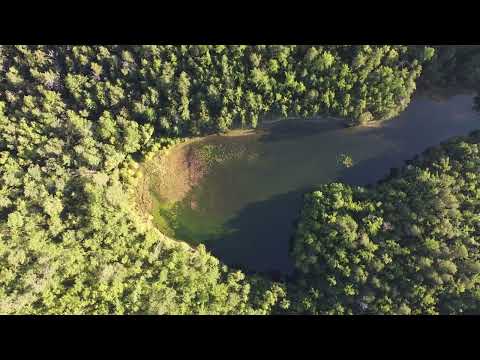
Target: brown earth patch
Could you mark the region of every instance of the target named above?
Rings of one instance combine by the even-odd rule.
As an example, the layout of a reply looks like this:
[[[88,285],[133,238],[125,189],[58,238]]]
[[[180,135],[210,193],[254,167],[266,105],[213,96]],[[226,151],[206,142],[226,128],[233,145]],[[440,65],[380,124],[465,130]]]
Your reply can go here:
[[[151,190],[158,196],[160,200],[168,202],[175,202],[183,199],[193,186],[197,185],[200,180],[205,174],[205,167],[202,162],[195,153],[192,143],[186,143],[177,145],[166,151],[162,151],[144,165],[143,170],[145,181],[143,185],[144,190]]]
[[[175,145],[169,149],[162,150],[151,159],[141,165],[141,176],[136,187],[135,199],[141,215],[148,218],[152,213],[156,200],[172,204],[182,200],[202,179],[214,165],[224,161],[239,158],[245,155],[252,160],[256,158],[255,154],[249,154],[245,141],[245,136],[250,136],[253,142],[263,132],[250,130],[240,131],[234,131],[221,135],[212,135],[202,138],[190,139],[183,143]],[[191,208],[195,210],[198,206],[196,201],[192,199]]]

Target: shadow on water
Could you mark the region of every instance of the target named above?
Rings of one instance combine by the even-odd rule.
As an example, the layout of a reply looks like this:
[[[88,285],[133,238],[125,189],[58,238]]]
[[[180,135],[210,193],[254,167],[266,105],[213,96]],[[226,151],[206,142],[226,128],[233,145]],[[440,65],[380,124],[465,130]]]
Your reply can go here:
[[[232,233],[211,241],[207,245],[212,254],[219,258],[230,267],[241,269],[246,272],[252,272],[268,274],[271,278],[276,279],[291,275],[294,270],[294,265],[290,256],[291,242],[300,213],[305,193],[311,192],[319,186],[312,185],[301,189],[274,196],[266,200],[255,202],[246,206],[224,225],[227,229],[232,229]],[[399,153],[387,156],[381,156],[363,161],[350,168],[343,169],[336,178],[330,181],[340,181],[353,185],[362,185],[373,184],[390,174],[391,169],[402,166],[406,160],[403,154]]]
[[[302,206],[305,193],[311,192],[320,185],[312,186],[274,196],[266,200],[252,203],[246,206],[234,217],[225,224],[225,228],[231,229],[232,233],[211,241],[207,245],[212,254],[219,258],[230,267],[241,269],[248,273],[252,272],[268,274],[270,278],[277,279],[292,275],[295,267],[290,256],[292,239]],[[373,186],[380,179],[387,177],[393,169],[403,166],[408,157],[401,153],[384,155],[362,161],[350,168],[346,168],[340,171],[337,177],[330,182],[339,181],[354,185],[364,186],[368,185]]]
[[[386,178],[419,153],[452,137],[465,135],[480,126],[480,119],[471,107],[471,96],[452,97],[449,102],[439,103],[432,107],[432,101],[427,99],[418,99],[400,116],[381,127],[364,129],[352,136],[364,136],[361,134],[370,134],[382,139],[383,143],[390,143],[395,145],[380,154],[358,162],[349,168],[339,169],[338,173],[328,181],[339,181],[356,186],[374,186],[379,181]],[[272,197],[267,200],[247,205],[232,219],[225,226],[235,230],[233,234],[220,241],[212,243],[212,252],[229,265],[251,271],[289,274],[293,272],[293,264],[289,256],[290,243],[301,208],[304,194],[316,187],[311,186]],[[339,122],[307,121],[297,122],[293,120],[273,126],[270,133],[261,139],[266,142],[311,136],[345,127]]]
[[[428,147],[436,145],[441,141],[454,136],[464,135],[472,131],[480,126],[480,116],[474,109],[473,99],[471,95],[459,95],[450,97],[448,101],[444,101],[436,102],[426,98],[420,98],[415,101],[399,116],[386,124],[382,129],[375,129],[383,134],[384,137],[399,144],[401,148],[410,154],[419,151]]]
[[[320,184],[281,194],[274,196],[267,200],[255,202],[246,206],[233,218],[225,224],[226,228],[234,230],[233,232],[209,243],[209,250],[217,257],[231,267],[240,269],[248,273],[252,272],[268,274],[270,278],[279,279],[293,275],[294,265],[290,256],[292,239],[300,214],[305,194],[315,190]],[[408,159],[401,153],[384,155],[359,162],[354,167],[342,169],[336,178],[332,178],[330,182],[344,182],[353,186],[374,186],[378,180],[386,177],[396,168],[403,166]]]
[[[216,176],[211,175],[185,202],[185,206],[178,211],[176,237],[195,242],[203,242],[211,253],[233,268],[239,268],[248,273],[254,272],[267,274],[273,279],[292,274],[294,268],[290,253],[290,244],[302,206],[304,194],[316,188],[316,184],[340,181],[352,185],[373,186],[380,180],[387,178],[392,170],[404,166],[406,161],[430,147],[456,136],[465,135],[480,127],[480,116],[472,110],[472,96],[459,95],[444,102],[433,102],[427,99],[417,98],[402,114],[379,127],[361,128],[342,131],[345,126],[341,120],[291,120],[268,125],[269,130],[260,140],[266,143],[257,147],[264,152],[260,166],[233,162]],[[348,168],[340,167],[334,157],[344,152],[353,158],[353,166]],[[189,208],[192,200],[205,207],[205,214]],[[253,138],[245,137],[243,141],[253,141],[252,149],[257,149]],[[269,194],[276,194],[263,201]]]
[[[384,155],[358,162],[355,166],[348,168],[344,168],[339,174],[335,181],[346,183],[353,186],[364,186],[368,185],[372,186],[381,179],[389,175],[392,169],[402,167],[407,159],[403,153],[394,153],[396,154]]]
[[[285,120],[266,127],[269,130],[267,134],[263,135],[261,139],[264,142],[271,142],[301,138],[324,133],[330,131],[341,129],[346,127],[345,123],[339,120],[325,119],[312,119],[308,120],[302,119],[293,119],[289,120]]]
[[[311,188],[307,188],[274,196],[270,199],[253,203],[246,206],[234,217],[226,223],[227,228],[234,230],[231,234],[210,243],[210,251],[228,265],[235,268],[262,273],[268,273],[274,277],[293,272],[293,263],[289,255],[290,251],[290,241],[293,234],[296,220],[300,212],[304,194]]]
[[[440,102],[435,106],[431,106],[432,101],[428,99],[418,99],[410,105],[405,112],[380,128],[372,129],[371,133],[376,135],[388,142],[395,144],[395,150],[383,153],[378,156],[359,162],[350,168],[342,170],[337,179],[352,185],[372,185],[389,175],[391,170],[404,166],[406,161],[410,160],[430,147],[437,146],[441,143],[453,137],[466,135],[480,127],[480,115],[474,111],[471,96],[460,95],[450,97],[448,102]]]

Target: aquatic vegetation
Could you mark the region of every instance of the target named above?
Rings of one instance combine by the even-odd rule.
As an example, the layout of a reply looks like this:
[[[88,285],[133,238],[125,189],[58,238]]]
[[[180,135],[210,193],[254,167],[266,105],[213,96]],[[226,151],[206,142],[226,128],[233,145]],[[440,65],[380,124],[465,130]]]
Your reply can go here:
[[[353,160],[351,156],[346,154],[341,154],[339,157],[339,163],[343,165],[345,168],[349,168],[353,166]]]

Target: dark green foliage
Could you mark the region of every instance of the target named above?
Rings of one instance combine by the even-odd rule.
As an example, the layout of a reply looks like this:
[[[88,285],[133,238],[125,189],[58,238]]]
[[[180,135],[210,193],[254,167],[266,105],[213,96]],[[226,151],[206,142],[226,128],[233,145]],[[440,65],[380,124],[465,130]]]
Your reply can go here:
[[[298,271],[296,283],[292,285],[295,300],[291,310],[304,313],[325,314],[447,314],[478,313],[480,306],[480,253],[479,249],[480,215],[480,132],[467,137],[453,140],[439,147],[431,149],[405,167],[401,172],[371,190],[360,187],[353,188],[344,184],[334,183],[321,186],[318,190],[306,195],[304,207],[296,233],[292,252]]]
[[[447,46],[440,46],[436,47],[435,54],[425,67],[421,79],[421,85],[428,88],[433,86],[446,88],[447,87],[456,87],[466,89],[472,89],[477,90],[480,82],[480,47],[477,45],[462,45],[454,46],[451,45]]]

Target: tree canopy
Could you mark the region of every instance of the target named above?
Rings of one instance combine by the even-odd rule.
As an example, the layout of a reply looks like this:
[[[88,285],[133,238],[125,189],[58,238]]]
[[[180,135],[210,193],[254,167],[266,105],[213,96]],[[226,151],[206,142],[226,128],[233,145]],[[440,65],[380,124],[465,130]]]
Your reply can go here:
[[[298,227],[295,236],[292,253],[298,272],[291,291],[295,298],[291,310],[302,313],[323,314],[458,314],[477,313],[480,306],[480,254],[479,250],[480,212],[480,131],[467,137],[454,139],[440,146],[429,150],[374,188],[354,187],[340,183],[325,184],[306,196]]]
[[[266,314],[276,311],[299,313],[468,313],[478,309],[480,260],[478,253],[479,214],[478,171],[480,165],[478,134],[435,149],[374,190],[329,183],[307,196],[292,252],[298,267],[298,279],[287,285],[225,267],[201,245],[195,248],[168,238],[138,217],[130,195],[139,175],[138,163],[151,153],[187,136],[224,131],[236,127],[255,127],[268,115],[277,117],[327,115],[344,118],[354,125],[393,118],[408,105],[424,65],[445,58],[429,46],[358,45],[352,46],[208,45],[116,46],[0,46],[0,314]]]

